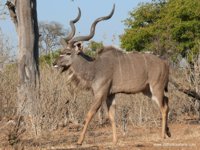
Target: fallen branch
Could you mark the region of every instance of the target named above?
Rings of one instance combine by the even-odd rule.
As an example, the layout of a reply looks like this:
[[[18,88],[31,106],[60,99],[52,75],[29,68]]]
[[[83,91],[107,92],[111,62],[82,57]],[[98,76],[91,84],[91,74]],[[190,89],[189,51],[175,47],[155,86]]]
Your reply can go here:
[[[180,85],[176,83],[176,81],[174,79],[170,78],[169,82],[173,84],[178,90],[179,91],[189,96],[190,97],[194,98],[200,101],[200,96],[196,91],[191,89],[187,89],[180,87]]]

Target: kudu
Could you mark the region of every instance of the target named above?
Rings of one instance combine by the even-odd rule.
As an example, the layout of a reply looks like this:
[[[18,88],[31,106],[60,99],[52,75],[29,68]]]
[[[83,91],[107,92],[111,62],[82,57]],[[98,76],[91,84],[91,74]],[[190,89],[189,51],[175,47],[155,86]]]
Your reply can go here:
[[[82,50],[81,46],[79,42],[82,41],[88,41],[94,36],[96,24],[101,21],[110,19],[114,12],[115,4],[111,12],[108,16],[101,17],[95,20],[92,25],[88,36],[81,36],[73,38],[75,32],[75,28],[74,24],[79,20],[80,16],[80,8],[78,17],[70,22],[72,30],[67,38],[61,39],[61,43],[64,48],[61,52],[59,57],[55,61],[53,66],[62,68],[62,72],[67,71],[69,80],[76,83],[78,87],[80,85],[88,89],[91,89],[94,96],[94,103],[90,109],[85,119],[85,122],[83,130],[78,140],[78,144],[82,144],[89,123],[100,107],[103,101],[106,101],[108,112],[109,118],[111,122],[113,133],[113,143],[116,144],[117,142],[116,130],[115,115],[115,94],[120,93],[134,94],[135,93],[141,92],[155,100],[160,108],[162,115],[162,136],[164,139],[165,134],[170,137],[171,135],[168,126],[167,121],[169,108],[168,105],[168,98],[164,95],[164,91],[167,91],[168,80],[169,74],[169,67],[167,63],[156,56],[149,54],[135,52],[131,52],[127,53],[115,48],[111,46],[102,48],[99,52],[97,58],[94,59],[86,55]]]

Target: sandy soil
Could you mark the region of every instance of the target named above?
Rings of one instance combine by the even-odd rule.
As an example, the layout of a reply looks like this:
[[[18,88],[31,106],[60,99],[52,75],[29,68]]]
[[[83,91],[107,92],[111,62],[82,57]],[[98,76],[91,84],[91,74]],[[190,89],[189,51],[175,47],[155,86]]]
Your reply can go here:
[[[169,126],[171,131],[172,137],[163,140],[160,138],[160,134],[161,128],[156,128],[137,127],[129,126],[125,135],[118,127],[118,142],[116,146],[113,146],[112,141],[112,130],[109,124],[103,127],[99,127],[94,129],[89,129],[86,135],[86,137],[82,146],[77,146],[76,142],[81,131],[75,129],[63,128],[47,134],[42,138],[35,140],[30,139],[26,136],[22,137],[21,143],[20,147],[18,144],[18,149],[24,148],[25,149],[45,149],[60,150],[69,149],[92,150],[108,150],[112,149],[121,150],[138,150],[142,149],[153,150],[159,149],[170,150],[200,150],[200,124],[198,124],[194,121],[190,121],[180,124],[170,124]],[[3,144],[3,140],[1,138],[0,145],[0,149],[14,149],[13,147]]]

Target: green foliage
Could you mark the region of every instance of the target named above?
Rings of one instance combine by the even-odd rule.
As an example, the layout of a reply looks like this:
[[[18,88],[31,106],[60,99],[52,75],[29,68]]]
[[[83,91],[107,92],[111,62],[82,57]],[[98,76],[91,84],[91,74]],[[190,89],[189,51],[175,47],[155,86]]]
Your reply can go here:
[[[95,57],[96,53],[99,49],[103,48],[103,42],[90,41],[87,46],[86,49],[85,53],[90,56],[93,57]]]
[[[43,65],[43,64],[47,64],[51,66],[54,61],[59,55],[59,50],[54,52],[53,52],[46,55],[44,55],[40,56],[39,61],[40,59],[40,64]]]
[[[152,51],[160,55],[168,55],[172,58],[176,58],[176,56],[180,55],[183,57],[187,57],[191,54],[193,55],[199,53],[199,49],[197,45],[200,40],[200,10],[199,12],[200,4],[200,0],[169,0],[157,1],[155,0],[151,3],[147,3],[140,5],[137,9],[130,12],[130,16],[124,22],[127,27],[125,31],[124,35],[121,36],[121,47],[126,49],[128,51],[134,50],[141,51]]]
[[[85,54],[91,57],[95,57],[96,55],[96,51],[87,50],[86,49]]]
[[[102,48],[103,47],[103,43],[102,42],[90,41],[90,43],[88,45],[88,49],[92,51],[95,51]]]

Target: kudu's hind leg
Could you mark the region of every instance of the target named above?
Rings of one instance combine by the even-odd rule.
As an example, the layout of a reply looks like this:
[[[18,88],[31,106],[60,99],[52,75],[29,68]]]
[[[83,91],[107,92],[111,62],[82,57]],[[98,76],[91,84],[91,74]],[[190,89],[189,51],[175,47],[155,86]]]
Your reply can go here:
[[[113,95],[109,96],[109,97],[106,102],[107,104],[108,110],[109,118],[111,122],[113,133],[113,144],[116,145],[117,143],[116,127],[115,116],[116,106],[114,98],[116,96]]]
[[[165,138],[165,134],[169,137],[171,137],[171,134],[169,130],[168,123],[168,111],[169,113],[168,99],[165,95],[164,97],[164,92],[163,92],[159,90],[153,90],[151,87],[152,97],[152,98],[155,102],[156,100],[156,102],[160,108],[160,109],[162,116],[162,131],[161,135],[163,139]]]
[[[162,127],[164,131],[163,132],[169,137],[171,137],[171,134],[169,130],[168,123],[168,116],[169,110],[168,101],[168,97],[164,96],[163,99],[163,106],[161,107],[162,119]],[[163,139],[165,137],[164,135]]]
[[[171,136],[168,125],[168,111],[169,113],[168,98],[165,96],[163,96],[162,100],[160,102],[160,108],[162,116],[162,137],[164,140],[165,136],[166,134],[168,137],[172,137]]]

